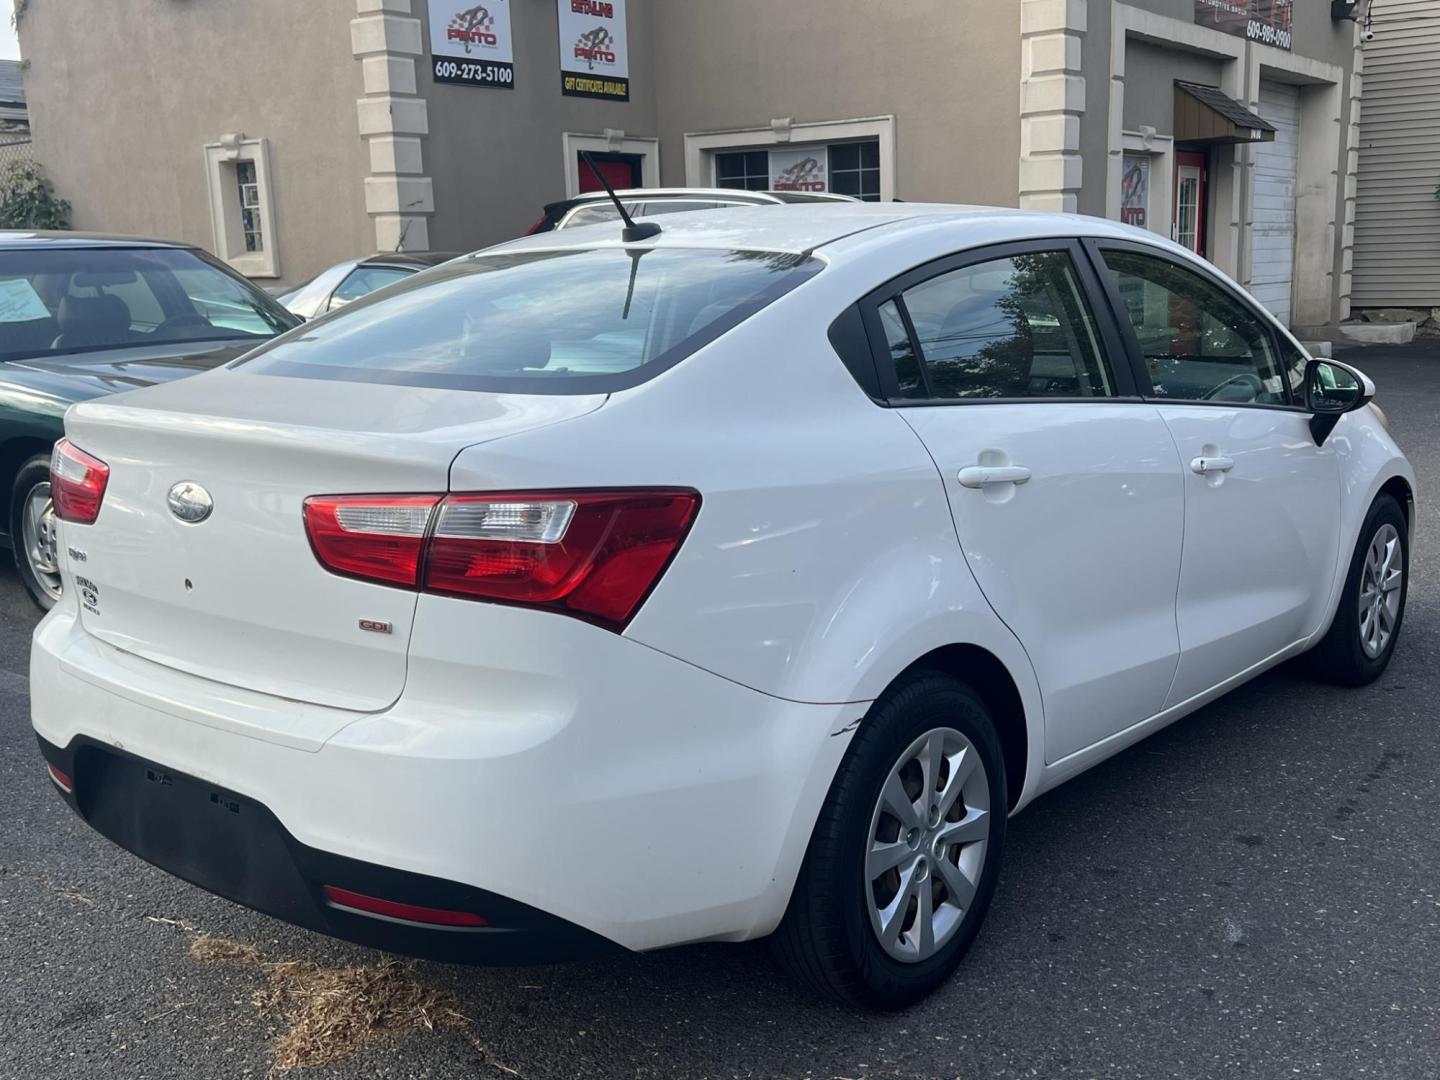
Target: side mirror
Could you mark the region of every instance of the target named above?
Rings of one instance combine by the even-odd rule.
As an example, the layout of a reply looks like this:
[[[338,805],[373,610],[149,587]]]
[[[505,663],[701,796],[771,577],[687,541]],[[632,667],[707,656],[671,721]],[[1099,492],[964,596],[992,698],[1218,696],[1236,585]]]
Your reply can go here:
[[[1373,383],[1360,372],[1331,360],[1311,359],[1305,368],[1305,400],[1307,409],[1312,413],[1310,428],[1317,445],[1323,445],[1343,414],[1363,408],[1373,398],[1375,391]]]

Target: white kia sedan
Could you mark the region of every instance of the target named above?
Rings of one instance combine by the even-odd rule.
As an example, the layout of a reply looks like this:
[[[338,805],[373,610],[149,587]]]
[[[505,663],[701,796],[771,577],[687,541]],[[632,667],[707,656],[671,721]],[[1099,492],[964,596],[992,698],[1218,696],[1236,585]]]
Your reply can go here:
[[[840,998],[883,1009],[911,1003],[946,979],[977,934],[1000,870],[1008,817],[1043,792],[1284,660],[1307,652],[1319,677],[1360,686],[1383,673],[1402,630],[1415,483],[1362,374],[1307,354],[1280,324],[1213,267],[1154,235],[1093,218],[947,206],[856,204],[675,214],[657,235],[627,243],[618,223],[529,237],[427,272],[199,377],[71,407],[53,468],[65,597],[35,631],[32,717],[54,786],[93,828],[146,860],[243,905],[328,933],[402,953],[486,964],[774,935],[778,954],[804,982]]]

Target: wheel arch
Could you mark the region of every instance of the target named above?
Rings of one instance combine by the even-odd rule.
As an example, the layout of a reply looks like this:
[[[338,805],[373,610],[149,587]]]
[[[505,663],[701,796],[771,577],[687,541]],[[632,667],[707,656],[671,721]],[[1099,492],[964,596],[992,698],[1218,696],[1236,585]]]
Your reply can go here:
[[[1414,518],[1414,494],[1412,486],[1404,476],[1397,474],[1389,478],[1380,487],[1376,495],[1390,495],[1398,502],[1405,517],[1411,540],[1413,546]]]
[[[8,535],[10,526],[10,501],[20,468],[31,457],[42,454],[48,455],[53,449],[54,441],[31,435],[14,437],[0,444],[0,492],[4,492],[5,510],[0,526],[0,530]]]
[[[913,661],[891,683],[921,669],[940,672],[965,683],[980,696],[993,717],[1001,744],[1007,781],[1008,809],[1013,811],[1021,801],[1029,774],[1032,743],[1027,712],[1020,685],[1000,658],[984,647],[968,643],[954,643],[935,648]]]

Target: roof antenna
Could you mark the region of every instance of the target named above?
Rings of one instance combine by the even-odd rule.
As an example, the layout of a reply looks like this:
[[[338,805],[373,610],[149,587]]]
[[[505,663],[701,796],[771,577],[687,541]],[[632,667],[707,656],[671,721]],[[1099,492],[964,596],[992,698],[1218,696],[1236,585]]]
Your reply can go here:
[[[624,243],[637,242],[660,234],[662,230],[659,224],[652,222],[636,224],[631,217],[600,169],[589,151],[581,150],[580,155],[614,204],[625,226],[621,236]]]

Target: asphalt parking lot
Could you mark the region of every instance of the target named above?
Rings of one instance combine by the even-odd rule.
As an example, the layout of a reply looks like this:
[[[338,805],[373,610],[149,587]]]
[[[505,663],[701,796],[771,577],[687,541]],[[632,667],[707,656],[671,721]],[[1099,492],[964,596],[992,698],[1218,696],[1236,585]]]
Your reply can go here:
[[[1440,472],[1440,341],[1343,353],[1377,380],[1380,402],[1421,478],[1420,521],[1403,639],[1387,676],[1361,692],[1313,685],[1288,668],[1269,674],[1043,798],[1012,823],[1007,862],[989,920],[959,977],[919,1008],[893,1017],[857,1014],[809,998],[773,971],[763,946],[706,946],[569,966],[497,970],[405,963],[289,927],[212,897],[159,872],[95,836],[53,794],[28,728],[27,652],[35,615],[12,573],[0,571],[0,1079],[264,1077],[279,1064],[320,1061],[292,1075],[308,1077],[846,1077],[1225,1077],[1416,1078],[1440,1076],[1440,513],[1426,482]],[[358,999],[393,1032],[366,1040],[343,1009]]]

